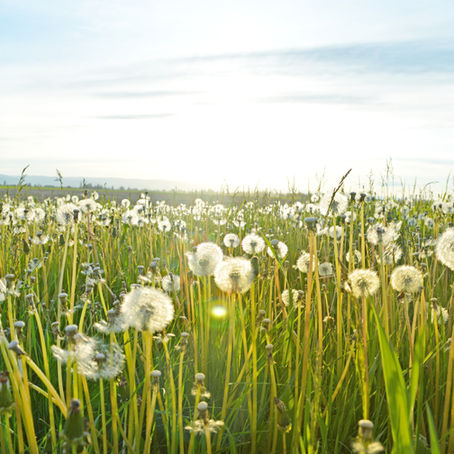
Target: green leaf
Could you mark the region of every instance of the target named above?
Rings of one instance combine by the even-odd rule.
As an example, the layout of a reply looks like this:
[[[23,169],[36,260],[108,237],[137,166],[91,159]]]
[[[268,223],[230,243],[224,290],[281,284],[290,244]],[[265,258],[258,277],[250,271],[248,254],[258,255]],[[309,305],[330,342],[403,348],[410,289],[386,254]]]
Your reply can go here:
[[[441,454],[440,446],[439,444],[437,435],[435,425],[432,414],[430,408],[428,404],[426,404],[427,417],[428,421],[430,437],[430,450],[431,454]]]
[[[394,445],[392,452],[398,454],[414,454],[411,432],[409,414],[409,403],[406,386],[401,368],[398,359],[389,342],[386,336],[375,308],[372,303],[371,306],[376,322],[379,340],[383,372],[392,433]]]

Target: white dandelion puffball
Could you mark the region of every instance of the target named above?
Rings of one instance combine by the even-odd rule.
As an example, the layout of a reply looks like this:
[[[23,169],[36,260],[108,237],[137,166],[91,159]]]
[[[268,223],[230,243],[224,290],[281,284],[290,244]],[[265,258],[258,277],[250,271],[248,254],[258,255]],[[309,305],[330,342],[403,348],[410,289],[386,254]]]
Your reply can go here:
[[[399,292],[414,293],[419,292],[423,286],[423,275],[419,270],[412,266],[403,265],[394,269],[391,275],[391,285],[393,289]]]
[[[180,276],[176,275],[174,275],[170,273],[162,278],[161,284],[163,289],[168,293],[174,292],[178,292],[180,289]]]
[[[382,245],[386,246],[393,242],[397,241],[399,237],[399,233],[402,223],[403,222],[397,223],[390,223],[387,227],[381,224],[377,224],[370,226],[367,232],[367,239],[371,244],[376,245],[382,244]]]
[[[273,245],[273,247],[278,257],[281,259],[285,258],[288,252],[288,246],[280,240],[277,244]],[[268,255],[272,258],[274,258],[275,257],[271,248],[269,247],[268,246],[267,251]]]
[[[73,223],[76,216],[79,221],[80,217],[80,211],[78,206],[72,203],[65,203],[58,208],[56,215],[57,223],[64,226]]]
[[[293,307],[297,308],[300,304],[301,306],[304,301],[304,292],[301,290],[292,289],[291,292],[291,296]],[[290,302],[290,293],[288,289],[287,289],[282,292],[282,300],[285,306],[289,306]]]
[[[438,238],[435,250],[436,256],[439,261],[446,266],[452,270],[454,270],[454,228],[449,228]]]
[[[221,249],[217,244],[210,242],[206,242],[198,245],[194,253],[186,253],[191,271],[198,276],[208,276],[213,274],[216,267],[223,257],[223,253]]]
[[[324,262],[319,265],[319,273],[320,277],[329,277],[333,275],[334,273],[334,269],[333,265],[329,262]]]
[[[243,250],[248,254],[252,255],[262,252],[265,247],[265,241],[261,237],[254,233],[252,233],[247,235],[243,238],[242,245]]]
[[[215,282],[219,289],[227,293],[244,293],[249,289],[255,277],[252,265],[249,260],[242,258],[229,258],[224,261],[219,263],[215,271]]]
[[[240,240],[237,234],[233,233],[229,233],[227,234],[226,234],[223,240],[224,245],[229,248],[235,248],[239,246],[240,242]]]
[[[121,308],[121,313],[128,325],[133,327],[141,331],[148,331],[152,333],[163,331],[174,318],[174,307],[171,298],[166,294],[158,289],[146,287],[134,286],[130,292],[125,295]]]
[[[380,284],[379,279],[377,273],[371,270],[367,269],[359,269],[354,271],[349,274],[349,282],[351,290],[353,294],[356,298],[365,297],[372,295],[377,292]]]
[[[337,192],[332,199],[332,193],[329,193],[323,196],[319,204],[321,214],[326,215],[329,208],[332,215],[338,216],[342,214],[347,210],[348,206],[348,198],[344,194]]]
[[[309,269],[311,257],[309,253],[307,252],[302,252],[296,263],[296,267],[299,271],[303,273],[307,273]],[[314,269],[315,257],[312,257],[312,272]]]

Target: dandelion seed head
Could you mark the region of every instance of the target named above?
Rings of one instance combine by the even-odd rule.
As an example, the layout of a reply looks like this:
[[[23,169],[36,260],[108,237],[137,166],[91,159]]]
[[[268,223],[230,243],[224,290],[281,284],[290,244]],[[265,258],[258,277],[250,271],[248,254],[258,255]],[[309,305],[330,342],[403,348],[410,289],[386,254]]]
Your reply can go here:
[[[288,252],[288,246],[284,243],[285,242],[279,241],[275,244],[273,244],[273,247],[278,257],[281,259],[285,258]],[[274,258],[274,254],[271,248],[269,247],[268,246],[267,252],[270,257]]]
[[[437,259],[443,264],[452,270],[454,270],[454,228],[448,228],[438,239],[436,245],[435,251]]]
[[[227,293],[244,293],[249,289],[255,277],[251,261],[243,258],[229,258],[218,264],[215,271],[215,281],[218,288]]]
[[[333,265],[329,262],[324,262],[319,265],[319,273],[320,277],[329,277],[333,275],[334,274],[334,270]]]
[[[220,247],[214,243],[210,242],[206,242],[198,245],[195,252],[186,254],[191,271],[198,276],[208,276],[213,274],[218,264],[223,259],[223,253]]]
[[[250,233],[244,237],[241,244],[244,251],[248,254],[252,255],[262,252],[265,247],[265,242],[262,237],[254,233]]]
[[[349,281],[352,293],[356,298],[365,297],[372,295],[377,292],[380,284],[379,279],[377,273],[371,270],[365,269],[359,269],[354,271],[349,274]]]
[[[423,277],[421,271],[412,266],[403,265],[394,269],[391,275],[391,285],[393,289],[399,292],[414,293],[419,292],[423,285]]]
[[[303,251],[300,256],[297,260],[296,264],[296,268],[301,272],[303,273],[307,273],[309,269],[311,257],[309,253]],[[314,265],[315,259],[313,256],[312,261],[312,272],[314,269]]]
[[[239,246],[240,242],[240,240],[237,234],[233,233],[229,233],[227,234],[226,234],[223,240],[224,245],[229,248],[235,248]]]
[[[170,273],[162,278],[161,284],[164,291],[168,293],[177,292],[180,290],[180,276],[176,275],[174,275]]]
[[[174,315],[174,307],[171,298],[163,292],[157,289],[148,287],[134,286],[129,293],[125,295],[121,307],[120,312],[123,316],[127,325],[135,328],[141,331],[148,331],[152,333],[159,332],[166,328],[173,319]]]
[[[292,303],[294,308],[301,306],[304,301],[304,292],[301,290],[292,289]],[[289,306],[290,302],[290,293],[288,289],[287,289],[282,292],[282,300],[285,306]]]

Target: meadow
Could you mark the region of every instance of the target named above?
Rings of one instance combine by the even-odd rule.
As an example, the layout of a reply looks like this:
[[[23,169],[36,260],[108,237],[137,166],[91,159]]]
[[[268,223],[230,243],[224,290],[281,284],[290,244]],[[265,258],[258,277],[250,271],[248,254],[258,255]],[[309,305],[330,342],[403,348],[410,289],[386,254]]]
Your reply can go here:
[[[336,191],[274,200],[254,196],[190,201],[155,201],[147,194],[134,194],[128,198],[100,197],[97,192],[65,195],[64,190],[39,199],[20,191],[3,195],[0,204],[0,352],[0,453],[9,453],[223,453],[454,453],[453,302],[454,239],[452,199],[446,194],[436,199],[414,193],[404,198],[361,193],[344,193],[339,185]]]

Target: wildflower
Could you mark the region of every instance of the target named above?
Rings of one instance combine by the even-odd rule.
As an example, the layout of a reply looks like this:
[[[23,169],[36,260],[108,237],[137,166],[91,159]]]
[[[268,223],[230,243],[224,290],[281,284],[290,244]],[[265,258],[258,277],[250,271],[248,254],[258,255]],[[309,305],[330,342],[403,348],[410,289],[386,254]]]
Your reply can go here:
[[[191,394],[194,396],[200,395],[199,396],[205,399],[209,399],[211,396],[211,394],[207,389],[204,382],[205,380],[205,374],[201,373],[196,373],[195,376],[195,381],[194,385],[191,390]]]
[[[304,301],[304,293],[302,290],[298,290],[292,289],[291,291],[293,307],[296,308],[301,305]],[[289,306],[290,302],[290,293],[288,289],[287,289],[282,292],[282,300],[285,306]]]
[[[62,363],[67,363],[69,360],[74,361],[77,366],[77,372],[82,375],[91,380],[104,379],[109,380],[114,378],[120,374],[122,370],[124,361],[124,356],[120,348],[117,344],[113,343],[106,344],[100,340],[80,334],[76,334],[72,340],[74,346],[68,351],[54,345],[51,349],[55,358]]]
[[[134,210],[127,210],[122,216],[122,222],[125,224],[133,225],[137,225],[139,222],[139,217],[136,211]]]
[[[45,245],[49,240],[50,239],[48,235],[44,234],[43,235],[41,231],[39,231],[36,236],[31,239],[31,242],[36,245]]]
[[[333,215],[338,216],[342,214],[347,210],[348,206],[348,198],[343,194],[338,192],[333,196],[329,193],[323,196],[320,201],[319,204],[321,214],[326,215],[329,209]]]
[[[226,234],[223,240],[224,245],[229,248],[234,248],[239,246],[240,242],[239,236],[234,233],[229,233],[227,234]]]
[[[367,420],[361,420],[358,422],[359,428],[358,435],[355,439],[352,444],[352,448],[355,453],[362,454],[376,454],[384,452],[384,449],[381,443],[373,440],[372,433],[374,425],[371,421]]]
[[[202,434],[206,431],[216,433],[220,428],[224,426],[224,422],[219,420],[209,419],[208,408],[208,404],[202,400],[197,407],[198,414],[198,418],[185,427],[185,429],[196,434]]]
[[[391,275],[391,285],[393,289],[399,292],[414,293],[419,292],[423,285],[423,277],[421,271],[412,266],[403,265],[394,269]]]
[[[261,237],[254,233],[252,233],[245,236],[242,241],[242,247],[244,251],[248,254],[252,255],[262,252],[265,247],[265,241]]]
[[[384,247],[383,254],[382,254],[377,257],[377,261],[380,263],[385,263],[383,264],[391,265],[399,261],[402,256],[402,250],[400,246],[394,243],[389,243]]]
[[[171,224],[169,220],[166,216],[163,216],[163,217],[159,219],[157,223],[159,231],[170,231],[171,228]]]
[[[222,260],[223,256],[221,248],[214,243],[206,242],[198,245],[194,253],[186,253],[191,271],[198,276],[207,276],[213,274],[218,263]]]
[[[130,292],[125,295],[120,310],[127,325],[142,331],[148,331],[152,333],[159,332],[166,328],[173,319],[174,315],[174,307],[171,298],[163,292],[157,289],[153,288],[134,286]]]
[[[399,232],[402,222],[396,223],[398,224],[391,223],[387,226],[377,224],[370,226],[367,232],[367,239],[371,244],[376,245],[381,245],[386,246],[395,241],[399,238]]]
[[[57,223],[63,226],[66,226],[73,223],[73,222],[77,222],[80,218],[80,212],[78,206],[73,203],[67,203],[60,206],[57,210],[56,217]]]
[[[220,262],[215,271],[215,281],[217,286],[223,291],[227,293],[244,293],[249,289],[255,277],[251,261],[243,258],[229,258],[222,262]]]
[[[320,277],[329,277],[333,275],[334,273],[333,265],[330,263],[328,262],[324,262],[319,265],[319,273]]]
[[[440,324],[440,322],[447,323],[449,319],[449,315],[448,310],[443,307],[437,304],[436,300],[438,299],[434,298],[432,299],[431,316],[432,321],[434,324],[437,319]]]
[[[81,211],[86,214],[94,211],[101,207],[94,199],[90,198],[86,198],[86,199],[81,200],[77,203]]]
[[[362,257],[361,253],[360,251],[355,249],[355,250],[352,251],[352,257],[350,257],[350,253],[349,250],[346,254],[346,261],[349,262],[350,262],[351,259],[353,262],[354,263],[358,263],[361,261]]]
[[[311,259],[311,255],[307,252],[303,251],[300,256],[297,260],[296,267],[299,271],[303,273],[307,273],[309,269]],[[312,272],[314,269],[314,265],[315,259],[316,258],[312,257]]]
[[[178,292],[180,289],[180,278],[178,275],[174,275],[170,272],[169,274],[163,277],[161,283],[163,289],[168,293],[174,292]]]
[[[437,259],[443,264],[452,270],[454,270],[454,228],[448,228],[438,239],[436,245],[435,251]]]
[[[354,271],[349,274],[349,281],[352,293],[356,298],[365,297],[372,295],[378,291],[379,285],[379,279],[376,272],[366,269],[359,269]]]
[[[274,250],[279,258],[282,259],[287,255],[288,250],[288,246],[284,243],[280,241],[276,241],[275,244],[273,241],[272,244]],[[272,249],[268,246],[267,252],[269,256],[273,258],[274,256]]]

